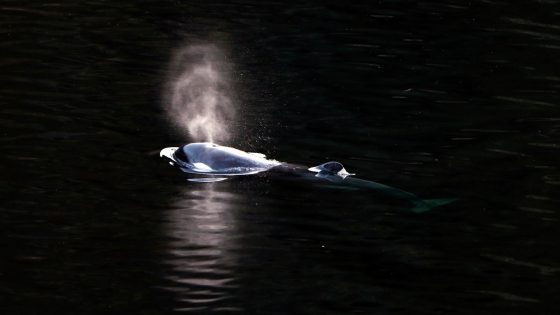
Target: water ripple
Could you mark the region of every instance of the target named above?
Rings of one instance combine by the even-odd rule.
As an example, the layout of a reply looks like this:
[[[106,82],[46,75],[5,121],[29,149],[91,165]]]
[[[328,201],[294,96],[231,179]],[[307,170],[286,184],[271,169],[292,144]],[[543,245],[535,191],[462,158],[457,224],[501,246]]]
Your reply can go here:
[[[199,308],[199,304],[204,309],[210,310],[224,305],[224,302],[232,298],[232,291],[237,288],[234,268],[237,263],[237,256],[234,250],[238,246],[234,236],[238,233],[234,205],[236,199],[234,194],[216,190],[214,184],[208,184],[204,183],[199,186],[192,186],[178,197],[166,214],[165,222],[162,227],[164,232],[170,239],[165,260],[161,262],[170,269],[165,278],[173,284],[166,287],[175,293],[181,309]],[[200,290],[204,290],[202,295]]]

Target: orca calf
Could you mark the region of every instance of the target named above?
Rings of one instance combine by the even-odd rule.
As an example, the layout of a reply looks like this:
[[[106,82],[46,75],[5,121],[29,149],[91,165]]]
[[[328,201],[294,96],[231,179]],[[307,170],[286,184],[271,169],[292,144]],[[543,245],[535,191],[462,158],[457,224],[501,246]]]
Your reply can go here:
[[[206,177],[189,178],[188,181],[201,182],[214,182],[226,180],[230,176],[252,175],[265,172],[273,175],[278,174],[290,176],[307,180],[317,181],[340,187],[380,191],[397,198],[407,200],[414,205],[411,211],[418,213],[426,212],[436,207],[444,205],[454,201],[456,199],[422,199],[414,194],[392,187],[371,181],[354,178],[352,173],[348,173],[341,163],[333,161],[308,168],[303,166],[281,162],[266,158],[265,154],[247,152],[233,148],[207,142],[186,144],[180,147],[169,147],[161,150],[160,157],[166,157],[172,165],[179,167],[183,172],[205,176]]]

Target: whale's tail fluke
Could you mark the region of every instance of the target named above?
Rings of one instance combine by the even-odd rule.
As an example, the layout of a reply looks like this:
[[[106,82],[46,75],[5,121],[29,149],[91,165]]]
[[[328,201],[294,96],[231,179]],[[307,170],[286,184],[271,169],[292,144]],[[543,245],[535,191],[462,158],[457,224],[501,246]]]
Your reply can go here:
[[[413,201],[414,205],[414,206],[411,210],[412,212],[417,213],[423,213],[431,210],[436,207],[442,206],[448,204],[457,200],[456,198],[441,198],[439,199],[423,199],[425,200],[420,199]]]

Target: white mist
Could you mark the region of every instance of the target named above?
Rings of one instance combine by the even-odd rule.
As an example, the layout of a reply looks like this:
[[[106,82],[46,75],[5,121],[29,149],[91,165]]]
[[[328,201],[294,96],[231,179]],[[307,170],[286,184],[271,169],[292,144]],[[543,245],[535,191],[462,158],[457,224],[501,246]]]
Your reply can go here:
[[[221,143],[225,144],[233,137],[231,125],[235,116],[235,108],[231,97],[232,93],[229,77],[230,71],[223,52],[216,45],[191,45],[177,50],[171,62],[167,87],[165,107],[170,120],[180,129],[187,132],[193,141],[200,142],[204,141]]]

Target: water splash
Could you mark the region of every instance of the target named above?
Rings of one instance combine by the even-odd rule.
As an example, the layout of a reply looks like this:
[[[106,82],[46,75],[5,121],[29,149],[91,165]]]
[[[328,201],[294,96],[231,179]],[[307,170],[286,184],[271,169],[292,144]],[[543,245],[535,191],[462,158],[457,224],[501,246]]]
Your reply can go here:
[[[232,90],[229,78],[230,70],[224,54],[216,45],[190,45],[177,50],[172,60],[169,75],[165,106],[170,120],[180,129],[186,131],[193,141],[203,141],[225,143],[233,137],[231,125],[235,114],[235,108],[232,98]]]

